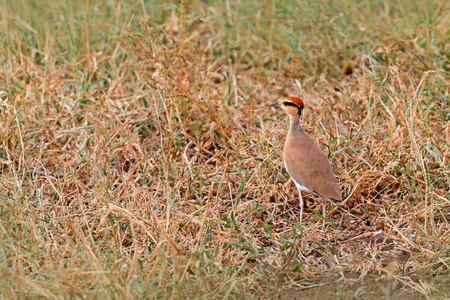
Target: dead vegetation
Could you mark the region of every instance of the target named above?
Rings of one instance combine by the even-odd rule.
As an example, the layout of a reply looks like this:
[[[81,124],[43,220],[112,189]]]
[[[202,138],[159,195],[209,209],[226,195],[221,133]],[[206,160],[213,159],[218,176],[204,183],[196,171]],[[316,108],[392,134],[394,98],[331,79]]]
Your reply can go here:
[[[8,35],[2,49],[0,125],[2,129],[0,155],[1,246],[0,259],[0,294],[8,299],[36,295],[47,298],[74,297],[179,297],[202,298],[241,296],[277,297],[286,293],[283,287],[312,288],[321,280],[333,275],[348,290],[368,277],[394,278],[414,296],[443,297],[448,290],[450,229],[449,224],[449,59],[449,21],[444,3],[430,2],[432,18],[425,22],[413,8],[406,12],[397,7],[375,7],[375,16],[367,15],[371,8],[327,7],[322,3],[304,12],[304,22],[294,25],[282,5],[261,4],[269,18],[246,11],[251,3],[222,7],[178,5],[164,10],[162,24],[146,7],[146,18],[108,40],[97,52],[84,45],[67,54],[69,59],[60,59],[50,48],[25,46]],[[319,200],[308,194],[303,224],[299,224],[298,194],[284,169],[280,155],[288,123],[283,114],[267,108],[268,104],[285,95],[300,95],[306,102],[302,125],[327,152],[347,201],[322,217]],[[313,8],[321,10],[316,22]],[[388,26],[381,12],[388,13]],[[44,64],[39,57],[49,57]]]

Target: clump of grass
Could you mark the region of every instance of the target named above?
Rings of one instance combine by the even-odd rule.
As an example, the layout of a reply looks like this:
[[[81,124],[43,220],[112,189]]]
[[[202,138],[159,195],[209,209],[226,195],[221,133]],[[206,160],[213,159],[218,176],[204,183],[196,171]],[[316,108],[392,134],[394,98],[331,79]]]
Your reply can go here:
[[[9,299],[34,295],[51,298],[69,295],[77,297],[175,297],[208,298],[255,294],[266,298],[285,294],[284,287],[311,288],[333,278],[337,293],[360,293],[352,289],[367,278],[382,276],[397,280],[414,295],[437,296],[445,294],[437,284],[449,274],[449,122],[448,25],[445,2],[431,0],[424,9],[406,1],[403,6],[364,1],[352,3],[309,3],[293,6],[273,2],[261,4],[250,0],[213,6],[195,1],[191,3],[137,6],[122,0],[117,6],[91,4],[64,6],[61,27],[37,26],[41,17],[22,7],[30,22],[20,21],[15,4],[2,5],[16,18],[3,18],[0,124],[2,128],[0,155],[0,215],[0,293]],[[347,204],[322,217],[317,199],[308,194],[303,225],[298,223],[298,195],[284,170],[280,155],[288,122],[282,113],[268,109],[267,104],[284,95],[302,95],[306,104],[302,125],[329,154]],[[105,28],[99,29],[92,13],[107,19]]]

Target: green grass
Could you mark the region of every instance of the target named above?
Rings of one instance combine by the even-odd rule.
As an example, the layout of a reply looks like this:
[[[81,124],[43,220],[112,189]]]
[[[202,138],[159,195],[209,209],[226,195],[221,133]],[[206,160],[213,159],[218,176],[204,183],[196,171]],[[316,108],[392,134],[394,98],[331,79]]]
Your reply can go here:
[[[0,12],[0,289],[1,298],[224,298],[229,297],[289,298],[291,294],[309,298],[317,291],[335,298],[360,296],[377,284],[387,286],[378,296],[402,296],[436,298],[448,296],[450,240],[449,88],[450,8],[446,1],[325,1],[183,1],[43,1],[1,1]],[[281,155],[288,120],[283,113],[267,108],[274,100],[287,95],[301,95],[306,105],[302,122],[304,128],[328,154],[347,202],[322,217],[319,198],[304,194],[306,205],[303,224],[299,224],[298,194],[283,166]]]

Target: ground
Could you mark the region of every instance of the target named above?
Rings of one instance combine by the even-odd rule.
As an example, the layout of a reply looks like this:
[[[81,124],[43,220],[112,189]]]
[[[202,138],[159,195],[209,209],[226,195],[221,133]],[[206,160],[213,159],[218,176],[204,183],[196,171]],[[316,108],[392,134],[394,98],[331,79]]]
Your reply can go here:
[[[379,1],[199,1],[68,1],[1,1],[0,5],[0,298],[268,298],[319,298],[444,299],[449,296],[450,218],[450,122],[449,63],[450,36],[449,1],[440,0],[387,2]],[[271,103],[284,96],[300,96],[305,104],[301,124],[328,156],[345,200],[341,206],[327,205],[327,215],[322,215],[320,198],[304,192],[305,212],[300,224],[298,192],[284,168],[281,154],[289,122],[284,112],[268,107]]]

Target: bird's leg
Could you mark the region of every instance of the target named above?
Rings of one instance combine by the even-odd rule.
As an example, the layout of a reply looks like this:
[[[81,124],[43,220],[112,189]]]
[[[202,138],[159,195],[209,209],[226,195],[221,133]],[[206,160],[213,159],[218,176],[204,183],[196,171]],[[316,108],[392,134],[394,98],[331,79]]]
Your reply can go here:
[[[303,207],[303,202],[301,192],[299,189],[299,195],[300,203],[299,201],[300,211],[300,223],[302,223],[302,219]]]
[[[322,206],[322,214],[324,219],[323,220],[324,226],[326,221],[326,219],[325,221],[326,217],[326,201],[325,197],[323,197]]]

